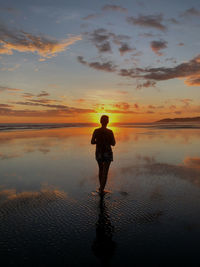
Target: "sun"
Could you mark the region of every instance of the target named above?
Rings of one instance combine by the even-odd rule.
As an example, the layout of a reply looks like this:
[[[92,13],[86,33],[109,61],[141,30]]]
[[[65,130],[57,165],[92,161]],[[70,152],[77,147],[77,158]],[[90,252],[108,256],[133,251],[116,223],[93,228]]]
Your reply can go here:
[[[95,112],[97,113],[93,113],[92,116],[92,122],[95,123],[100,123],[100,119],[102,115],[107,115],[109,118],[109,124],[110,124],[114,123],[119,122],[118,114],[111,113],[105,112]]]

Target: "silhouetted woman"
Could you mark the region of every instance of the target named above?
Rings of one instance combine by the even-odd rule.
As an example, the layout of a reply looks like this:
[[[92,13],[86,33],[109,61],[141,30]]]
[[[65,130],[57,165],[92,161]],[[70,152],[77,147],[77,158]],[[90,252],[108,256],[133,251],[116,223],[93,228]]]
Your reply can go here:
[[[114,146],[116,142],[112,130],[106,128],[109,121],[109,117],[105,115],[103,115],[100,120],[102,127],[94,130],[91,141],[91,144],[96,144],[96,159],[98,163],[99,169],[99,181],[100,185],[99,190],[100,193],[104,193],[104,189],[107,181],[107,177],[109,168],[111,161],[113,161],[113,155],[111,146]]]

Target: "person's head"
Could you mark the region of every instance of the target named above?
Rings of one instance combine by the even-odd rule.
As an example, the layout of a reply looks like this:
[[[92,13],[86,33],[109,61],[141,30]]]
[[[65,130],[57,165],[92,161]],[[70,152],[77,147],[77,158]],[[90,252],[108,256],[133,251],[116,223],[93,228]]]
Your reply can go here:
[[[106,115],[102,115],[100,121],[100,122],[102,125],[103,126],[107,126],[107,125],[109,121],[109,117]]]

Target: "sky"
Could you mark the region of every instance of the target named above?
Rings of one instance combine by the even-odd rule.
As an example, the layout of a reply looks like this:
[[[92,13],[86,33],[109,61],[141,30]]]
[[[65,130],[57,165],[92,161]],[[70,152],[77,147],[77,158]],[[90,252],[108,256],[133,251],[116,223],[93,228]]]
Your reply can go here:
[[[109,114],[111,122],[153,122],[164,118],[193,117],[199,116],[200,111],[200,0],[122,0],[112,0],[108,1],[100,0],[59,0],[55,1],[47,0],[40,1],[10,0],[0,2],[0,123],[39,122],[43,123],[56,122],[96,122],[102,114]]]

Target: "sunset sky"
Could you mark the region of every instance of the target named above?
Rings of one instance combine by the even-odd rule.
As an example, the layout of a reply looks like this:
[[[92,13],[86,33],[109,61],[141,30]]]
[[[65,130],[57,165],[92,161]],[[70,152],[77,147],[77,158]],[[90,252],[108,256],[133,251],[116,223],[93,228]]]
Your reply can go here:
[[[101,114],[109,114],[112,122],[152,122],[163,118],[188,117],[200,116],[200,0],[195,0],[120,0],[102,1],[98,0],[59,0],[55,1],[47,0],[40,1],[10,0],[4,1],[0,0],[0,79],[0,122],[95,122]]]

